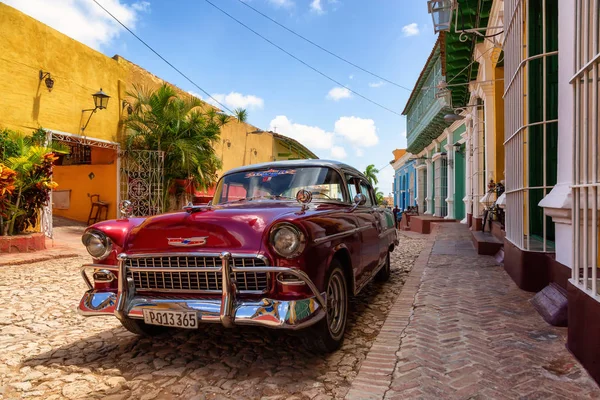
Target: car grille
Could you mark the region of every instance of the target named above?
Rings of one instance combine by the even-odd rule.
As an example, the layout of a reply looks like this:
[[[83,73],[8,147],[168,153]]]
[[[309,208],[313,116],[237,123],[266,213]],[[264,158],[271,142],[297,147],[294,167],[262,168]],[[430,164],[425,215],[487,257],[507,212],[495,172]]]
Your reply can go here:
[[[133,279],[136,290],[146,290],[192,292],[222,292],[221,272],[172,272],[132,271],[127,270],[127,276]],[[126,267],[141,268],[149,267],[172,268],[218,268],[222,265],[219,257],[190,256],[155,256],[157,257],[129,258],[125,260]],[[268,289],[268,273],[251,272],[251,268],[266,266],[265,260],[259,258],[240,257],[231,259],[231,266],[248,268],[247,272],[230,273],[239,291],[263,292]]]

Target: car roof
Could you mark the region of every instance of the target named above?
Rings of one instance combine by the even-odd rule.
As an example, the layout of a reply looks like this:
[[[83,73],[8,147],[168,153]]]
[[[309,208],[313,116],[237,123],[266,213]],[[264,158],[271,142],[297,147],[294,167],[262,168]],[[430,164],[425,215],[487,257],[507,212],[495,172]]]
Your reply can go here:
[[[275,161],[244,166],[232,169],[222,175],[225,176],[236,173],[253,171],[262,169],[277,168],[288,168],[311,167],[328,167],[336,170],[339,172],[346,171],[359,176],[366,180],[366,177],[359,171],[353,167],[341,162],[333,160],[311,159],[305,159],[303,160],[295,160]]]

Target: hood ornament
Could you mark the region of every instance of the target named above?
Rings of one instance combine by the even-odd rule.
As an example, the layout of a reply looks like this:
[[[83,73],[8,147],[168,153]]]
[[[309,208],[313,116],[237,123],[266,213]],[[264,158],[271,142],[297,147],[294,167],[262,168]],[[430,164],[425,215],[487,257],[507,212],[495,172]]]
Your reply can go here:
[[[179,247],[201,246],[206,244],[208,236],[202,237],[179,238],[167,238],[168,242],[168,245]]]
[[[301,205],[302,203],[302,210],[300,211],[304,212],[307,208],[308,210],[308,204],[311,203],[312,199],[312,192],[309,191],[304,189],[300,189],[297,193],[296,195],[296,199]]]

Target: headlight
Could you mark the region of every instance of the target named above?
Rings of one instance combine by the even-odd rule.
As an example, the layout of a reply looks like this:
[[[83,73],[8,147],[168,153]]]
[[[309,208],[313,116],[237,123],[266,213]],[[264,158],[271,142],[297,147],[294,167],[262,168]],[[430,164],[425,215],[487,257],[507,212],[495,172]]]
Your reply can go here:
[[[280,255],[287,258],[292,258],[298,256],[304,250],[305,242],[304,234],[295,226],[289,223],[281,223],[276,225],[271,229],[270,236],[270,242],[275,251]]]
[[[88,252],[93,258],[101,260],[107,257],[110,253],[112,249],[112,241],[104,233],[97,231],[93,231],[91,232],[86,232],[82,237],[82,241]]]

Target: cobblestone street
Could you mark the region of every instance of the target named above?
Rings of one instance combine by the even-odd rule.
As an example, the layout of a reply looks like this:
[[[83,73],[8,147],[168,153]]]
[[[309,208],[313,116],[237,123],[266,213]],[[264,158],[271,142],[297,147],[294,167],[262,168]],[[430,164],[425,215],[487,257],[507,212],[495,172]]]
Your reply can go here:
[[[400,248],[392,254],[392,279],[386,284],[372,283],[352,302],[346,339],[341,350],[327,356],[316,356],[305,351],[297,337],[262,329],[227,330],[213,324],[197,332],[178,331],[168,338],[141,339],[125,331],[114,318],[84,318],[75,313],[75,307],[86,288],[78,272],[79,264],[89,261],[87,257],[54,260],[32,264],[3,267],[3,276],[0,282],[0,388],[0,398],[38,398],[42,399],[75,398],[137,399],[170,398],[230,398],[249,399],[265,397],[275,399],[316,399],[343,398],[373,342],[377,336],[394,301],[401,291],[408,273],[426,240],[402,236]]]

